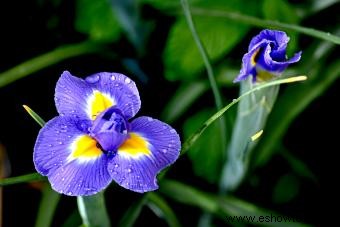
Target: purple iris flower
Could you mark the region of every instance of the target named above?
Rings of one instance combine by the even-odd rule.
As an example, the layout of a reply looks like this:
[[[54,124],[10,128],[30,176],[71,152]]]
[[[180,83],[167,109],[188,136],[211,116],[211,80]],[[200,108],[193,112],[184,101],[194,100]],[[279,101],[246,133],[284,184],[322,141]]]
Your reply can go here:
[[[281,75],[284,70],[291,64],[299,61],[301,57],[301,51],[295,54],[292,58],[288,59],[286,55],[286,50],[289,39],[285,32],[273,30],[263,30],[256,36],[252,39],[248,48],[248,52],[243,56],[242,63],[242,67],[239,74],[233,82],[238,82],[244,80],[250,76],[254,77],[253,78],[253,82],[260,81],[264,81],[272,78]]]
[[[66,70],[58,80],[55,91],[55,103],[59,115],[46,123],[39,133],[34,149],[34,162],[36,170],[41,174],[47,176],[53,189],[60,193],[76,196],[92,195],[106,188],[113,180],[123,187],[140,193],[158,189],[156,175],[163,169],[173,163],[178,158],[181,145],[179,136],[173,128],[165,123],[150,117],[141,116],[130,121],[140,109],[141,103],[137,87],[131,79],[122,74],[104,72],[91,75],[84,80],[73,76]]]

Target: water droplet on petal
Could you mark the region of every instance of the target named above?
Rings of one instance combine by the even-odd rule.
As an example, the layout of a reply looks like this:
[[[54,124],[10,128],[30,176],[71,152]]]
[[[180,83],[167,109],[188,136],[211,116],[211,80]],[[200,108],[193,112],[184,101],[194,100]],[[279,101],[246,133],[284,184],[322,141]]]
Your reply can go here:
[[[64,178],[60,179],[63,181],[66,179]]]
[[[59,145],[62,145],[64,143],[61,141],[60,140]]]
[[[86,78],[85,80],[90,83],[94,83],[98,82],[100,78],[99,75],[95,74],[97,75],[93,75]]]
[[[165,149],[160,150],[164,153],[167,153],[167,150]]]
[[[116,79],[115,75],[112,75],[111,78],[112,81],[116,80]]]
[[[130,169],[129,167],[126,171],[129,173],[133,172],[132,171],[131,167]]]
[[[171,133],[176,133],[176,130],[175,129],[171,129],[170,132]]]
[[[131,80],[130,78],[125,78],[125,81],[123,81],[127,84],[128,84],[132,81]]]
[[[69,192],[66,194],[71,195],[72,195],[72,192]]]
[[[154,120],[150,117],[147,117],[147,119],[150,123],[151,122]]]
[[[115,164],[114,167],[117,168],[120,166],[117,164]]]

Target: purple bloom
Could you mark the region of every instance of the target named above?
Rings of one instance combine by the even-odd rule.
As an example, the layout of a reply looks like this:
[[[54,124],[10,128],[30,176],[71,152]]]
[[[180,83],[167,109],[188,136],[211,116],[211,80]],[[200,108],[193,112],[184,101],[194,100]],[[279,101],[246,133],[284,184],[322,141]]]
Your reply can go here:
[[[238,82],[252,76],[254,82],[259,81],[267,80],[272,78],[276,76],[280,76],[284,70],[288,67],[288,65],[299,61],[301,57],[301,51],[297,53],[290,59],[287,58],[286,53],[286,49],[289,39],[285,32],[273,30],[263,30],[256,36],[252,39],[248,48],[248,52],[243,56],[242,63],[242,67],[239,74],[233,82]]]
[[[165,123],[150,117],[139,117],[133,120],[129,121],[140,109],[141,103],[138,91],[134,82],[129,78],[121,74],[104,72],[89,76],[85,80],[72,76],[69,72],[65,71],[57,82],[55,93],[55,103],[59,115],[46,123],[39,133],[34,149],[34,162],[36,170],[41,174],[47,176],[53,189],[60,193],[76,196],[81,196],[95,194],[108,186],[112,179],[123,187],[136,192],[145,192],[158,189],[156,175],[163,169],[174,162],[178,157],[181,146],[179,136],[174,129]]]

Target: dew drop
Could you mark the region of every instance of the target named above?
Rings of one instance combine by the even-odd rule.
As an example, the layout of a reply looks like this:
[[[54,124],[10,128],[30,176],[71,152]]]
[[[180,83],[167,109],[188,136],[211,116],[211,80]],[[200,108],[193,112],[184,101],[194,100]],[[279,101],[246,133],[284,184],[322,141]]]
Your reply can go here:
[[[125,81],[123,81],[127,84],[131,83],[131,79],[129,78],[125,78]]]
[[[112,81],[116,80],[116,79],[115,75],[112,75],[111,78]]]
[[[171,129],[170,132],[171,133],[176,133],[176,130],[175,129]]]
[[[163,149],[161,150],[163,153],[167,153],[167,149]]]
[[[117,164],[115,164],[114,167],[117,168],[120,166]]]
[[[131,167],[130,169],[129,167],[126,171],[129,173],[133,172],[132,171]]]
[[[63,181],[66,179],[64,178],[60,179]]]
[[[99,75],[92,75],[94,76],[90,76],[85,79],[86,81],[90,83],[94,83],[98,82],[100,78]]]
[[[235,102],[236,100],[237,99],[233,99],[232,102]]]
[[[61,141],[58,143],[61,145],[64,143]]]
[[[69,192],[66,194],[71,195],[72,195],[72,192]]]
[[[151,122],[154,120],[150,117],[147,117],[147,119],[150,123]]]

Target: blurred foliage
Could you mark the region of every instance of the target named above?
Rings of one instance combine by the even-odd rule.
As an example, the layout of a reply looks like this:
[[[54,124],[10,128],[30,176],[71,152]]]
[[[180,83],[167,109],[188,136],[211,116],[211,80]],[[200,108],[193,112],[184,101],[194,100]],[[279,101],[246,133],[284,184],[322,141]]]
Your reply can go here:
[[[134,74],[140,87],[145,86],[142,95],[150,98],[150,106],[145,111],[160,113],[162,119],[174,125],[181,132],[182,142],[188,141],[193,143],[183,144],[184,157],[169,169],[169,174],[160,176],[160,190],[142,195],[133,201],[127,199],[133,194],[125,194],[126,198],[119,198],[121,191],[112,185],[104,195],[118,199],[106,202],[110,212],[106,213],[103,192],[96,197],[78,198],[80,210],[76,210],[75,200],[72,204],[74,211],[65,218],[62,207],[57,207],[64,199],[48,187],[44,187],[36,217],[36,226],[53,226],[53,219],[60,216],[64,227],[78,225],[81,219],[84,225],[108,225],[131,226],[138,225],[145,215],[154,218],[143,221],[152,223],[156,219],[170,226],[183,226],[188,216],[193,216],[189,224],[194,225],[206,214],[212,214],[206,223],[212,226],[216,224],[244,227],[245,223],[226,223],[225,216],[268,215],[278,215],[293,216],[313,225],[318,224],[312,208],[308,207],[311,196],[307,197],[305,188],[319,193],[320,183],[318,168],[310,158],[310,154],[290,150],[285,139],[290,138],[289,129],[297,118],[318,98],[323,96],[338,79],[340,74],[340,65],[338,54],[340,39],[339,17],[336,13],[340,3],[335,0],[320,1],[316,0],[295,1],[281,0],[190,0],[189,2],[195,27],[209,58],[222,98],[223,105],[229,104],[225,115],[227,131],[225,135],[221,134],[220,123],[216,120],[220,116],[214,115],[214,100],[202,57],[190,31],[179,0],[129,0],[125,1],[111,0],[78,0],[73,3],[63,0],[50,1],[32,1],[32,6],[41,10],[40,22],[55,39],[56,46],[41,47],[37,44],[27,47],[26,57],[21,63],[12,59],[0,69],[0,88],[9,93],[16,92],[12,87],[19,80],[30,75],[25,81],[31,82],[52,66],[61,72],[74,62],[81,62],[86,70],[86,64],[93,61],[98,67],[123,69]],[[236,85],[231,82],[240,69],[242,56],[246,52],[250,39],[263,28],[272,28],[286,31],[291,38],[288,48],[288,56],[299,50],[303,50],[302,61],[285,72],[285,76],[305,74],[309,79],[301,84],[282,86],[272,111],[268,117],[260,117],[260,126],[252,119],[237,120],[235,108],[229,110],[230,101],[238,97]],[[235,157],[245,171],[234,190],[225,195],[221,187],[221,177],[223,168],[233,176],[229,170],[231,158],[221,144],[223,140],[243,152],[236,152]],[[0,180],[2,186],[13,184],[44,180],[39,174],[34,173]],[[306,226],[300,222],[290,223],[255,223],[260,225],[279,226]],[[249,138],[263,127],[263,135],[249,148]],[[26,106],[28,113],[40,124],[45,123],[35,112]],[[68,30],[57,24],[65,17],[65,13],[73,14],[67,20]],[[233,143],[232,126],[237,126],[242,133],[237,133],[237,139]],[[53,21],[44,19],[45,9],[47,13],[53,12]],[[307,211],[294,213],[296,204]],[[121,217],[116,219],[114,206],[119,208]],[[13,32],[4,27],[4,34],[11,36]],[[7,46],[20,46],[16,39]],[[20,168],[18,163],[13,162],[12,169]],[[16,216],[9,213],[5,208],[6,217]],[[83,63],[84,55],[92,57]],[[254,96],[249,96],[243,102],[250,101]],[[11,130],[3,125],[3,131]],[[10,157],[14,151],[7,150]],[[32,167],[23,170],[32,172]],[[58,39],[65,36],[71,39]],[[44,36],[46,31],[38,35]],[[326,21],[321,23],[320,18]]]

